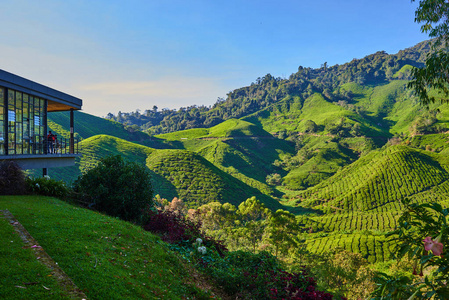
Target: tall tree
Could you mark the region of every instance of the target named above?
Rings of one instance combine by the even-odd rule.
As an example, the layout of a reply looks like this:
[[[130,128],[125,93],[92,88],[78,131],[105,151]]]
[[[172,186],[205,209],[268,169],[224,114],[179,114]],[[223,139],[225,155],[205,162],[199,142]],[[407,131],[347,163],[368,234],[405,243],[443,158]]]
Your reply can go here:
[[[247,240],[252,250],[255,254],[257,247],[262,240],[267,223],[266,219],[272,214],[269,209],[265,207],[266,206],[255,198],[257,197],[252,197],[241,203],[238,207],[237,214],[240,218],[240,230],[237,231],[237,235]]]
[[[444,0],[421,0],[415,14],[415,22],[422,23],[421,31],[429,34],[429,37],[435,38],[432,45],[432,52],[428,53],[424,68],[414,68],[412,71],[413,80],[408,85],[408,87],[414,89],[415,94],[419,97],[424,105],[428,105],[436,100],[430,92],[433,88],[443,95],[440,102],[449,103],[449,54],[448,50],[449,40],[449,3]]]
[[[276,257],[280,254],[286,255],[290,249],[297,247],[298,243],[298,239],[297,237],[300,231],[296,217],[291,213],[285,210],[279,209],[269,217],[268,224],[268,240],[274,247]]]

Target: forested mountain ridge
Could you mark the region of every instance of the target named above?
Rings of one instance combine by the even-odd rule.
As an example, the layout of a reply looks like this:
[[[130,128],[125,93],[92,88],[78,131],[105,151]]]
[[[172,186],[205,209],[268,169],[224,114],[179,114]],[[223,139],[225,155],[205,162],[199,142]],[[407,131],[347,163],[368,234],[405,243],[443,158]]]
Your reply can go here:
[[[193,105],[175,110],[164,109],[160,111],[156,106],[141,113],[140,110],[128,113],[119,112],[116,116],[109,112],[107,118],[124,124],[131,128],[137,129],[148,130],[150,134],[159,134],[193,128],[207,128],[218,124],[230,118],[241,118],[269,107],[287,98],[300,98],[300,103],[315,93],[320,93],[328,101],[334,102],[343,101],[350,103],[355,95],[349,90],[344,88],[345,83],[356,83],[360,85],[377,85],[395,80],[402,80],[409,79],[409,66],[422,66],[425,57],[430,50],[429,42],[427,41],[407,49],[400,51],[396,54],[390,55],[383,51],[376,52],[361,59],[354,59],[350,62],[340,65],[328,66],[326,62],[318,69],[299,67],[297,72],[291,75],[288,79],[276,78],[269,74],[259,78],[249,86],[236,89],[227,94],[227,99],[220,99],[211,107]]]

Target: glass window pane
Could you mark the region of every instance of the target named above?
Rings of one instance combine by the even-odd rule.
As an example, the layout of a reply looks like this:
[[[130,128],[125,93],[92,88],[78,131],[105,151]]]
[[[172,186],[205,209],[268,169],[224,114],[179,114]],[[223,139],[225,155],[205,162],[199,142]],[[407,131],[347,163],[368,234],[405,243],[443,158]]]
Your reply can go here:
[[[15,154],[15,122],[16,118],[15,107],[15,94],[13,90],[8,90],[8,142],[8,154]]]
[[[5,143],[4,136],[4,122],[0,120],[0,155],[4,155],[5,154],[4,151],[4,141]]]
[[[8,102],[9,108],[10,110],[14,110],[15,104],[15,98],[14,91],[12,90],[8,90]]]

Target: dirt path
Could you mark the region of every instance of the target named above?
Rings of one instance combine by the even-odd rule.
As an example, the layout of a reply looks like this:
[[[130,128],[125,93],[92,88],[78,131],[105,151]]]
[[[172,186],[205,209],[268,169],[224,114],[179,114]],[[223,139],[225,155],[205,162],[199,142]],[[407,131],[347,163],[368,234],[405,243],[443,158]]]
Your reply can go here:
[[[22,225],[15,218],[8,210],[0,210],[0,211],[13,227],[24,243],[26,247],[30,248],[34,253],[41,263],[51,270],[52,275],[71,298],[76,299],[81,299],[86,300],[87,298],[85,294],[80,290],[68,276],[58,265],[45,251],[38,243]]]

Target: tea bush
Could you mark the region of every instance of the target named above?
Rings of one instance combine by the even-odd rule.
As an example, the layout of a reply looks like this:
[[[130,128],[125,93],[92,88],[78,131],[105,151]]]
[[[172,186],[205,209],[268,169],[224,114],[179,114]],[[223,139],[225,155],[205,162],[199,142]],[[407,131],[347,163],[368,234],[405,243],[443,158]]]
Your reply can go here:
[[[390,275],[385,273],[379,273],[375,278],[378,288],[371,294],[371,299],[433,299],[449,299],[449,289],[447,285],[449,278],[449,257],[446,252],[449,244],[449,210],[436,203],[413,203],[408,199],[402,199],[405,208],[398,222],[398,228],[388,234],[396,243],[395,254],[398,259],[410,262],[408,268],[412,276],[397,274]]]
[[[150,173],[146,166],[137,163],[124,161],[122,157],[120,155],[107,157],[101,160],[98,165],[79,177],[74,183],[73,187],[79,201],[86,203],[91,207],[108,214],[129,221],[137,221],[142,222],[144,210],[148,205],[152,205],[152,197],[153,191],[150,180]]]

